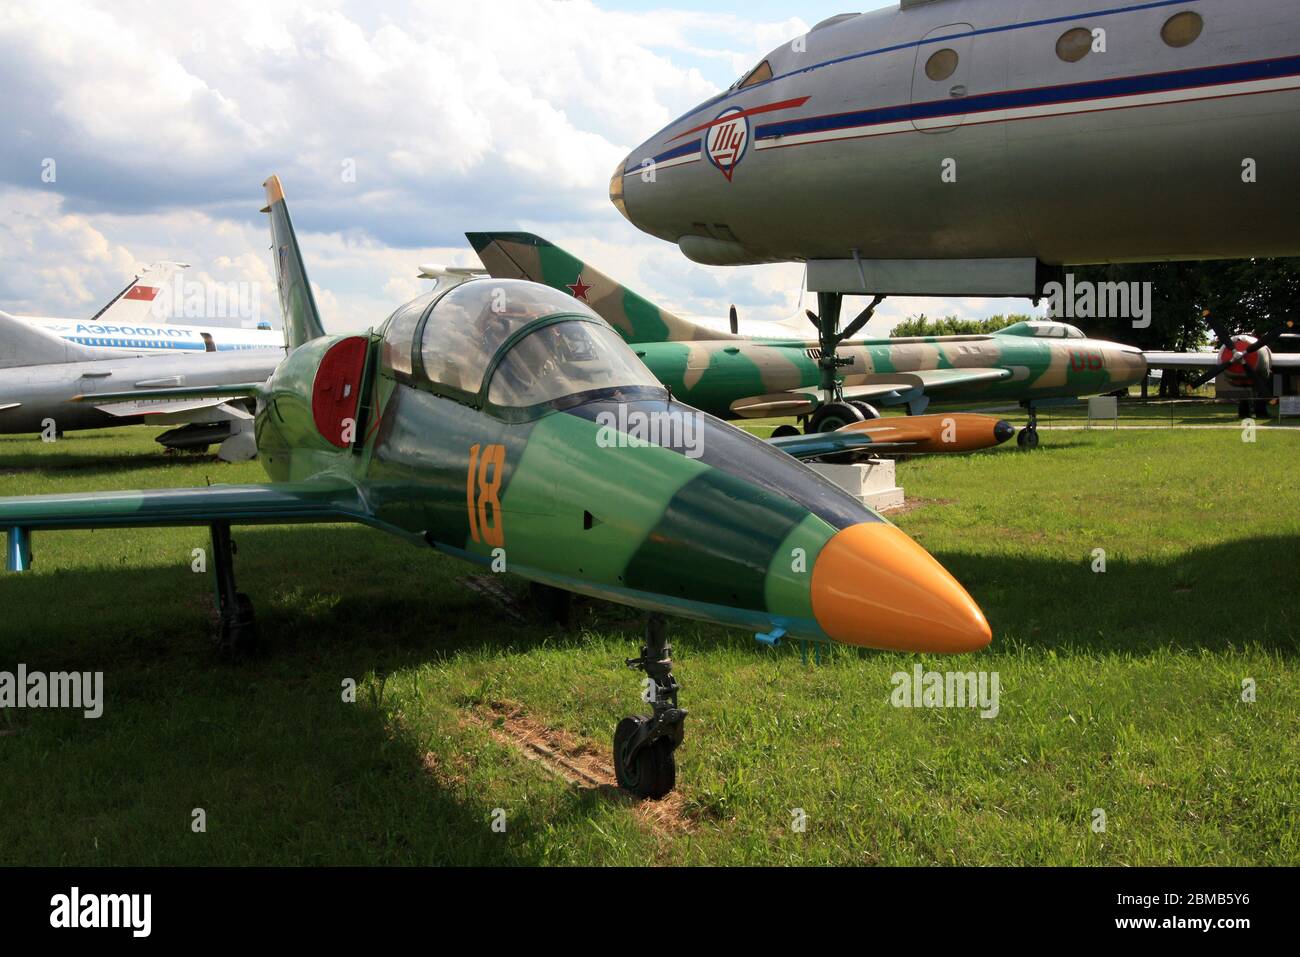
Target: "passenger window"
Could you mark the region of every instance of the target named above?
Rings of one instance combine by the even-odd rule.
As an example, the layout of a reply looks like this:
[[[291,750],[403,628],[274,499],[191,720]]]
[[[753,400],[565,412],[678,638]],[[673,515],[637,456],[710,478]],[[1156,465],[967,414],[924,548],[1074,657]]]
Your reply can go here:
[[[958,54],[950,48],[944,48],[933,53],[926,62],[925,71],[928,78],[932,81],[939,82],[950,78],[956,70],[959,60]]]
[[[1056,44],[1056,54],[1062,61],[1072,63],[1080,61],[1090,53],[1093,42],[1093,36],[1091,30],[1084,28],[1074,28],[1067,31],[1060,36]]]
[[[1182,11],[1169,18],[1164,25],[1161,31],[1161,35],[1164,42],[1171,47],[1177,48],[1186,47],[1198,39],[1203,29],[1203,21],[1201,16],[1193,11]]]

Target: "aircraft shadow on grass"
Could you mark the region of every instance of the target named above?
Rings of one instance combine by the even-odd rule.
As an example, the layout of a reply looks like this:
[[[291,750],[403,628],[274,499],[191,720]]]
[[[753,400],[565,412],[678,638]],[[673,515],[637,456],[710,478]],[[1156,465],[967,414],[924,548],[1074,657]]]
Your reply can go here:
[[[475,593],[460,582],[467,574],[491,577],[487,569],[398,544],[371,530],[341,526],[237,528],[241,584],[259,608],[266,655],[295,655],[334,644],[379,655],[392,669],[456,655],[583,644],[582,630],[625,636],[630,646],[640,641],[640,615],[626,607],[576,597],[574,619],[566,630],[538,613],[521,624],[492,599]],[[1297,615],[1290,599],[1292,561],[1300,548],[1300,535],[1285,534],[1233,540],[1154,558],[1129,559],[1112,553],[1104,573],[1092,572],[1091,544],[1081,544],[1078,559],[933,552],[982,606],[994,627],[993,653],[1002,634],[1014,632],[1026,644],[1094,652],[1139,652],[1167,648],[1224,650],[1254,645],[1287,653],[1297,652]],[[209,577],[191,573],[188,545],[207,546],[207,530],[193,527],[173,562],[126,569],[62,569],[42,576],[38,535],[34,575],[0,575],[0,599],[8,610],[7,637],[0,638],[0,664],[18,650],[39,650],[44,658],[63,657],[61,646],[113,655],[112,632],[156,636],[162,651],[174,645],[176,654],[199,653],[205,648],[204,618],[213,601]],[[669,625],[676,641],[702,648],[731,646],[747,637],[740,631],[674,618]],[[128,596],[100,638],[77,605],[78,593]],[[267,600],[268,595],[298,589],[339,595],[306,615]],[[178,613],[164,622],[150,621],[145,605],[159,600],[180,604]],[[515,609],[528,611],[529,597],[524,582],[505,576]],[[1235,607],[1251,609],[1247,618],[1223,619],[1225,594]]]
[[[227,481],[223,474],[228,465],[218,459],[215,454],[196,454],[190,453],[166,454],[161,450],[119,454],[78,453],[74,450],[60,450],[62,454],[39,455],[28,451],[19,451],[0,444],[0,471],[34,475],[64,475],[75,472],[79,478],[96,478],[103,476],[107,482],[120,481],[122,470],[133,471],[202,465],[212,467],[212,482]]]
[[[275,771],[289,795],[328,776],[339,796],[313,825],[323,837],[316,857],[338,863],[542,863],[543,849],[490,832],[490,798],[470,794],[430,767],[429,741],[393,726],[387,711],[360,688],[357,707],[327,721],[285,709],[304,684],[337,689],[340,674],[387,674],[460,655],[506,655],[583,644],[582,628],[626,639],[629,655],[639,638],[637,616],[624,608],[592,602],[580,608],[572,631],[543,623],[518,624],[490,601],[458,583],[470,566],[428,554],[378,561],[392,543],[362,528],[246,528],[240,536],[243,581],[260,608],[269,647],[261,658],[240,664],[220,663],[207,645],[206,618],[211,602],[209,582],[178,563],[142,568],[77,571],[0,577],[0,600],[16,626],[0,635],[0,668],[105,669],[119,689],[114,712],[175,697],[177,681],[206,684],[211,671],[218,720],[192,708],[187,738],[223,736],[246,741],[274,729],[297,740]],[[1143,654],[1167,649],[1216,651],[1253,644],[1290,657],[1297,651],[1287,577],[1300,535],[1252,538],[1199,548],[1160,561],[1111,559],[1104,575],[1092,573],[1086,554],[1077,561],[937,553],[983,606],[994,628],[993,652],[1003,636],[1021,646],[1051,648],[1058,654]],[[556,807],[510,808],[510,831],[526,835],[588,818],[600,802],[629,800],[600,787],[576,787]],[[671,626],[680,650],[707,650],[748,640],[738,632],[674,619]],[[44,714],[18,718],[23,733],[49,745],[85,732],[89,724]],[[196,771],[198,793],[244,773],[237,746]],[[88,621],[75,596],[90,592],[131,597],[118,615]],[[342,598],[303,614],[269,598],[285,588],[302,590],[312,608],[315,591],[342,591]],[[348,767],[322,766],[319,735],[345,735]],[[175,727],[150,742],[148,727],[133,745],[143,755],[164,754]],[[150,592],[173,614],[166,621],[145,624]],[[1225,593],[1252,614],[1226,622],[1222,616]],[[273,862],[297,863],[296,849],[266,850]],[[205,863],[178,848],[167,863]],[[348,566],[356,588],[344,590],[337,575]],[[144,766],[120,771],[146,782],[152,773]],[[384,787],[359,786],[368,775],[383,775]],[[9,850],[24,864],[40,853]],[[392,825],[394,802],[400,803],[400,823]],[[90,730],[112,735],[113,723]],[[629,674],[628,701],[636,691]],[[755,656],[773,652],[755,645]]]

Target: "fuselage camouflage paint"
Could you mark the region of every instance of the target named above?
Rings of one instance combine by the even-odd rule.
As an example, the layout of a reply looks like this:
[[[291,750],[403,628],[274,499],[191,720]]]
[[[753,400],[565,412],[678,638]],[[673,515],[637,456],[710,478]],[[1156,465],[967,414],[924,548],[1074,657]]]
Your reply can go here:
[[[466,234],[488,271],[497,278],[525,278],[579,298],[616,329],[676,398],[720,418],[770,415],[778,394],[802,389],[799,404],[789,405],[785,414],[804,414],[817,408],[820,346],[816,340],[741,336],[708,329],[665,310],[561,248],[534,234],[518,232],[486,232]],[[1021,402],[1092,395],[1134,386],[1147,374],[1140,349],[1109,341],[1071,337],[1082,335],[1061,323],[1033,326],[1021,324],[987,335],[935,337],[903,340],[863,340],[841,344],[837,354],[849,363],[839,371],[844,387],[864,385],[881,376],[934,370],[1001,369],[1008,374],[996,381],[958,381],[925,387],[929,397],[955,401],[1013,400]],[[868,401],[883,405],[903,404],[917,398],[914,384],[869,397]],[[745,407],[760,398],[768,399],[747,412]]]
[[[345,337],[326,337],[299,346],[274,373],[256,419],[261,462],[275,482],[301,483],[334,475],[363,489],[374,524],[470,561],[491,565],[498,547],[508,570],[535,581],[652,610],[818,640],[829,640],[812,613],[809,572],[826,542],[843,527],[884,520],[842,490],[775,449],[721,421],[697,413],[704,455],[696,459],[673,447],[601,444],[596,415],[619,407],[663,413],[682,409],[657,389],[638,395],[595,395],[578,404],[517,422],[439,394],[435,384],[404,376],[381,363],[372,385],[373,418],[358,455],[319,434],[312,410],[315,373],[326,353]],[[475,536],[469,495],[475,450],[504,449],[497,491],[500,537],[495,545],[484,526]],[[588,312],[571,318],[593,321]],[[383,352],[378,338],[369,347]]]
[[[881,342],[842,344],[837,354],[849,363],[840,371],[845,388],[869,383],[874,375],[949,369],[1005,369],[1011,374],[1002,380],[970,383],[935,391],[946,400],[1012,400],[1020,402],[1091,395],[1129,387],[1139,382],[1147,370],[1140,352],[1114,343],[1089,339],[1049,339],[1011,334],[995,334],[954,341],[937,338],[905,343]],[[820,375],[816,343],[750,339],[723,343],[668,342],[639,344],[634,348],[658,378],[681,400],[723,418],[743,416],[743,400],[794,390],[816,388]],[[907,388],[872,400],[885,404],[907,401]]]

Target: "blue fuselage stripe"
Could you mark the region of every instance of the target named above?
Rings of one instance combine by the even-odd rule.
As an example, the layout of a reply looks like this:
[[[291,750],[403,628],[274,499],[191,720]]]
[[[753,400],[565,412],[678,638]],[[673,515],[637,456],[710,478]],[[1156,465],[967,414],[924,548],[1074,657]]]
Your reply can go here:
[[[754,137],[761,140],[798,134],[830,131],[900,121],[956,116],[1007,109],[1031,107],[1179,90],[1290,76],[1300,74],[1300,55],[1277,59],[1197,68],[1167,73],[1134,76],[971,96],[960,100],[946,100],[893,106],[839,114],[803,118],[758,126]]]

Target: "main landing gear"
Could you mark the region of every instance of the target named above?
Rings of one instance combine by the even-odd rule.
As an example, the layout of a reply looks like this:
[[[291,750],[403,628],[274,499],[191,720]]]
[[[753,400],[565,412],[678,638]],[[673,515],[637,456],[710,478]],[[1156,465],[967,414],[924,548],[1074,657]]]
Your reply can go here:
[[[629,668],[644,671],[650,680],[650,700],[653,714],[624,717],[618,724],[614,736],[614,762],[617,780],[620,787],[642,798],[660,799],[675,787],[676,768],[674,752],[683,739],[686,710],[677,706],[678,685],[672,674],[671,647],[667,641],[667,624],[662,615],[650,614],[647,624],[645,641],[639,658],[625,660]]]
[[[865,402],[844,399],[842,383],[838,374],[839,368],[854,364],[852,357],[837,356],[838,345],[858,333],[872,317],[875,309],[885,296],[879,295],[841,332],[839,326],[843,295],[839,293],[818,292],[818,313],[807,312],[808,318],[818,330],[818,364],[821,374],[822,403],[812,415],[807,424],[807,433],[834,431],[848,425],[879,417],[878,411]]]
[[[1029,422],[1019,433],[1017,437],[1017,444],[1020,449],[1031,450],[1037,448],[1039,444],[1039,437],[1037,429],[1037,412],[1033,405],[1028,405]]]
[[[258,632],[251,600],[246,594],[237,591],[232,560],[238,549],[231,538],[229,525],[225,523],[214,523],[210,527],[214,567],[216,598],[219,620],[216,639],[219,653],[236,658],[253,651],[258,642]]]
[[[1243,400],[1239,401],[1238,415],[1239,419],[1253,418],[1258,419],[1269,419],[1269,400]]]
[[[807,430],[810,433],[831,432],[857,422],[863,421],[865,417],[855,404],[845,401],[832,401],[817,408],[810,419]]]

